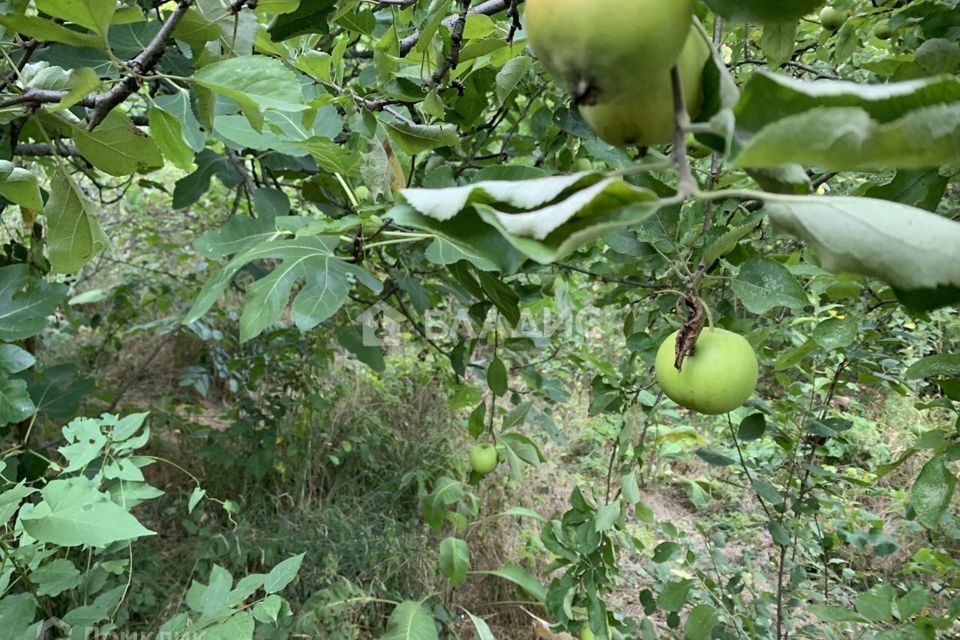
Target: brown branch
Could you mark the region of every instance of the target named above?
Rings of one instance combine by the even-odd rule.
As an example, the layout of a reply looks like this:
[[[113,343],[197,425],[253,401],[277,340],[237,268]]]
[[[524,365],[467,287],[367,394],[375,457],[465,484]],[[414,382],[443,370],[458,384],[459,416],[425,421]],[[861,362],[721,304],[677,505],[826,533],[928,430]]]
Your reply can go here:
[[[463,36],[467,17],[471,0],[460,0],[461,4],[461,10],[456,19],[453,25],[451,33],[451,47],[449,55],[443,60],[434,73],[431,78],[431,85],[439,85],[449,71],[456,68],[459,62],[459,57],[463,41]]]
[[[39,46],[39,42],[35,40],[27,40],[23,46],[23,51],[19,61],[17,62],[14,70],[4,79],[0,83],[0,91],[5,90],[8,85],[15,80],[26,65]]]
[[[123,102],[141,86],[143,74],[147,73],[157,65],[164,54],[166,43],[181,20],[195,0],[180,0],[177,7],[167,18],[161,28],[140,54],[128,62],[130,73],[106,92],[98,94],[92,94],[80,99],[75,103],[91,110],[88,116],[88,129],[92,130],[101,123],[114,108]],[[21,94],[0,102],[0,108],[22,104],[31,104],[58,103],[68,92],[36,89],[28,89]]]
[[[696,190],[696,183],[691,171],[688,160],[686,147],[684,125],[688,119],[687,109],[678,66],[674,65],[671,71],[671,76],[673,92],[675,125],[674,130],[674,145],[673,153],[678,172],[678,183],[677,190],[679,196],[685,199],[692,195]]]
[[[510,6],[511,0],[487,0],[469,10],[466,15],[492,15],[507,9]],[[420,32],[415,32],[400,41],[399,50],[401,58],[406,56],[418,42],[420,38]],[[453,15],[443,20],[442,24],[450,30],[458,19],[460,15]],[[518,3],[523,0],[517,0]]]
[[[43,143],[26,143],[18,144],[13,150],[13,155],[22,156],[35,156],[39,157],[56,156],[81,156],[79,150],[73,145],[61,142],[56,142],[54,148],[51,144]]]

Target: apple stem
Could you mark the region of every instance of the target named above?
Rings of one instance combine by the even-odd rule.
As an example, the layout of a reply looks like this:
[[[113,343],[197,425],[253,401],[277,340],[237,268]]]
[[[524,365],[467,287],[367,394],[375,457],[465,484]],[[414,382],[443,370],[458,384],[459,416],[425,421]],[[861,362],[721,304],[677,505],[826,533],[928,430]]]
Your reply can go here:
[[[680,75],[679,67],[675,64],[671,70],[671,77],[673,90],[674,110],[674,135],[673,154],[678,173],[678,195],[684,199],[689,198],[697,192],[697,185],[691,171],[688,159],[685,138],[685,126],[689,119],[687,112]]]

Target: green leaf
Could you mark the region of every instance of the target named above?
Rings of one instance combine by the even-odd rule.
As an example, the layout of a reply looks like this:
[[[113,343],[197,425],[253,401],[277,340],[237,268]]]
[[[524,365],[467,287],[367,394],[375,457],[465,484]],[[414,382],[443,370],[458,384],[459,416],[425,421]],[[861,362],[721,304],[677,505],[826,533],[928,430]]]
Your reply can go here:
[[[268,594],[275,593],[280,591],[293,581],[299,571],[300,567],[305,556],[305,552],[288,558],[275,566],[268,574],[264,583],[264,589]]]
[[[70,560],[60,558],[42,566],[31,574],[30,579],[37,587],[36,595],[47,595],[55,597],[63,592],[77,587],[81,581],[81,573]]]
[[[74,126],[73,131],[74,140],[80,153],[97,168],[111,175],[124,176],[136,173],[144,173],[163,165],[163,158],[155,142],[118,110],[113,110],[99,126],[92,132],[81,125]]]
[[[784,118],[762,129],[744,145],[736,159],[738,167],[766,167],[795,163],[837,171],[935,167],[957,162],[960,158],[960,102],[917,109],[892,122],[878,124],[864,109],[853,107],[820,108]]]
[[[34,16],[18,15],[0,15],[0,24],[9,30],[20,35],[34,39],[40,42],[58,42],[77,47],[87,47],[95,49],[103,48],[101,39],[93,35],[81,33],[67,28],[50,20]]]
[[[938,169],[898,170],[893,180],[885,184],[871,187],[864,192],[865,197],[887,200],[921,208],[930,211],[935,211],[943,197],[949,180],[946,176],[941,176]]]
[[[664,586],[657,600],[657,603],[660,609],[667,612],[679,612],[687,602],[688,597],[695,581],[688,579],[681,580],[670,580]]]
[[[303,100],[302,89],[296,74],[277,59],[259,55],[251,55],[230,58],[204,66],[193,76],[193,80],[202,86],[234,101],[256,130],[260,131],[263,124],[261,109],[285,112],[299,112],[308,108]]]
[[[893,618],[893,602],[896,596],[896,591],[892,586],[884,584],[875,586],[858,596],[856,602],[856,609],[863,617],[872,622],[890,622]]]
[[[281,608],[284,602],[282,598],[275,594],[271,594],[254,605],[253,611],[253,615],[256,620],[267,624],[271,624],[276,622]]]
[[[459,586],[465,581],[470,565],[469,545],[464,541],[458,538],[448,537],[440,543],[440,566],[443,573],[450,581],[451,586],[455,588]]]
[[[594,529],[598,532],[603,532],[608,530],[613,527],[619,517],[620,517],[622,508],[620,499],[616,499],[611,503],[598,507],[595,518]]]
[[[845,197],[778,197],[776,202],[769,201],[766,208],[771,219],[779,228],[808,242],[824,268],[833,272],[850,272],[878,278],[893,286],[899,292],[912,292],[928,297],[933,292],[942,292],[945,298],[937,298],[933,303],[944,304],[960,297],[960,223],[916,208],[887,201]],[[907,299],[904,304],[915,306],[924,304]]]
[[[95,484],[85,478],[69,478],[50,481],[41,491],[44,500],[27,513],[20,515],[24,528],[30,535],[40,541],[65,547],[84,545],[103,547],[113,542],[132,539],[155,534],[141,525],[136,518],[110,499],[108,495],[97,490]]]
[[[446,515],[447,507],[458,503],[463,496],[463,487],[461,483],[446,476],[440,476],[432,492],[422,497],[420,501],[424,519],[433,529],[439,530]]]
[[[295,11],[278,16],[272,23],[268,31],[271,38],[275,43],[293,37],[310,33],[328,34],[329,30],[328,17],[334,10],[336,6],[335,0],[302,0]]]
[[[775,506],[784,503],[784,498],[781,492],[769,481],[763,478],[756,478],[753,482],[753,488],[760,497]]]
[[[772,260],[761,258],[753,258],[741,265],[739,273],[732,285],[733,290],[751,313],[762,314],[776,307],[783,306],[793,309],[801,309],[810,302],[804,289],[786,267]]]
[[[699,448],[694,452],[697,456],[709,464],[715,466],[730,466],[736,464],[736,461],[732,458],[709,449]]]
[[[112,0],[36,0],[37,9],[49,15],[76,24],[103,35],[107,33],[118,4]]]
[[[253,640],[254,637],[255,623],[254,617],[250,611],[242,611],[230,616],[226,621],[206,628],[203,632],[203,636],[204,640]]]
[[[910,498],[910,504],[915,511],[917,520],[929,528],[936,528],[951,502],[957,482],[956,478],[947,467],[944,456],[938,454],[924,465],[913,486]]]
[[[392,121],[382,121],[391,139],[398,148],[411,155],[417,154],[439,148],[457,146],[460,140],[456,127],[452,125],[432,125],[416,124],[397,120]]]
[[[481,618],[469,612],[466,612],[475,628],[477,634],[478,640],[496,640],[486,622]]]
[[[43,209],[43,204],[38,181],[35,175],[24,169],[15,167],[8,160],[0,160],[0,195],[13,203],[26,209],[37,210]]]
[[[866,622],[867,620],[862,616],[842,606],[829,605],[818,605],[816,604],[809,607],[810,612],[823,622]]]
[[[507,372],[503,361],[496,356],[491,361],[487,369],[487,382],[488,386],[493,393],[498,396],[503,396],[508,390],[508,385]]]
[[[174,115],[158,107],[153,107],[148,110],[147,114],[151,132],[162,155],[175,166],[184,171],[190,172],[194,170],[194,152],[184,139],[181,121]]]
[[[26,380],[1,378],[0,377],[0,426],[23,421],[33,415],[36,409],[28,393]]]
[[[34,621],[37,605],[34,595],[29,593],[18,593],[6,595],[0,599],[0,617],[3,621],[3,626],[0,630],[0,638],[7,640],[18,640],[24,637],[28,628]]]
[[[856,341],[858,335],[859,321],[852,315],[844,319],[836,318],[825,319],[816,326],[813,333],[813,339],[822,347],[827,350],[836,350],[848,347]]]
[[[68,174],[58,171],[52,176],[50,197],[44,209],[44,214],[47,220],[47,234],[49,258],[53,271],[60,273],[74,273],[78,271],[107,245],[107,239],[95,216],[96,207],[83,193],[80,188]]]
[[[0,344],[0,373],[12,374],[20,372],[28,369],[34,365],[36,361],[35,356],[27,351],[13,344]]]
[[[68,289],[66,285],[50,283],[44,280],[31,277],[29,264],[15,264],[0,268],[0,341],[15,341],[35,335],[47,326],[49,317],[66,295]]]
[[[715,608],[706,604],[700,604],[693,607],[689,613],[684,628],[684,640],[707,640],[712,637],[712,632],[720,620],[720,612]]]
[[[766,429],[766,420],[764,415],[759,413],[755,413],[748,416],[742,420],[738,428],[738,436],[741,440],[746,441],[756,440],[762,437]]]
[[[737,125],[749,131],[757,132],[778,121],[816,109],[857,108],[866,112],[872,120],[881,123],[891,123],[916,110],[943,105],[960,103],[960,78],[944,76],[879,85],[826,80],[816,81],[801,80],[784,75],[759,72],[751,74],[736,106]],[[813,142],[808,133],[803,145]]]
[[[924,357],[911,364],[905,372],[905,378],[909,380],[914,380],[941,377],[949,377],[960,376],[960,354],[949,354],[943,353]]]
[[[383,357],[383,353],[379,345],[369,345],[364,343],[363,333],[358,327],[342,327],[336,330],[336,337],[339,343],[356,357],[360,361],[367,365],[372,370],[378,373],[382,373],[386,367]]]
[[[545,602],[547,595],[547,590],[534,575],[518,566],[513,565],[509,565],[498,569],[474,572],[481,574],[492,575],[506,580],[520,587],[528,594],[534,597],[540,602]]]
[[[434,620],[429,611],[420,602],[406,601],[399,604],[391,614],[387,621],[386,631],[380,640],[439,640]]]
[[[764,25],[763,32],[760,42],[761,49],[766,57],[770,68],[775,69],[791,58],[795,48],[797,39],[797,28],[798,24],[796,19],[787,19],[781,21],[769,22]]]
[[[921,614],[924,607],[930,603],[931,597],[926,588],[917,586],[913,588],[898,599],[896,605],[899,618],[904,621],[910,618]]]
[[[501,68],[496,77],[495,90],[498,101],[501,105],[505,104],[507,100],[516,88],[519,83],[533,66],[533,58],[526,56],[518,56],[510,60]]]
[[[778,22],[788,19],[797,19],[811,12],[818,7],[823,4],[824,0],[781,0],[774,3],[769,0],[705,0],[712,11],[725,18],[746,22]]]

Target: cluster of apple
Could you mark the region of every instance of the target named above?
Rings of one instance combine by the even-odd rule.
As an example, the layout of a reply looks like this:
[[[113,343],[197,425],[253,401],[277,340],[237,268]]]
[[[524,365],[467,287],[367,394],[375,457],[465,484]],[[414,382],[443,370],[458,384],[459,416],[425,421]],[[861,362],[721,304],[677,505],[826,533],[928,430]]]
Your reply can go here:
[[[530,45],[550,75],[572,95],[584,119],[602,139],[613,145],[647,147],[670,142],[674,129],[674,99],[671,69],[677,65],[688,112],[692,118],[699,113],[702,101],[701,74],[712,48],[693,21],[693,0],[526,0],[526,31]]]

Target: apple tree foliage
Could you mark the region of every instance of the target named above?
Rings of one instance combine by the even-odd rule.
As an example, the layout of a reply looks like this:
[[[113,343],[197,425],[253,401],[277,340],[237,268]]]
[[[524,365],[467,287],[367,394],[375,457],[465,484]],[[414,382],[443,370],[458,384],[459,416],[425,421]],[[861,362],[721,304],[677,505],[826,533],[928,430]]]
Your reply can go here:
[[[522,1],[496,0],[3,0],[0,4],[0,192],[5,243],[0,270],[0,420],[9,430],[45,410],[33,387],[31,345],[68,294],[71,277],[110,246],[98,220],[105,192],[131,186],[168,191],[172,208],[193,209],[215,181],[235,195],[232,212],[196,210],[197,249],[213,268],[182,320],[199,321],[253,264],[259,277],[244,290],[237,331],[248,342],[279,323],[328,333],[371,368],[383,370],[382,352],[363,343],[353,318],[378,303],[393,307],[439,359],[456,407],[471,409],[468,430],[474,439],[495,436],[501,458],[516,475],[543,456],[522,425],[551,429],[550,405],[564,395],[536,366],[553,347],[527,338],[428,336],[421,323],[429,307],[465,307],[478,327],[488,317],[505,329],[518,326],[523,312],[563,294],[566,279],[578,272],[595,281],[593,306],[620,310],[624,329],[611,355],[559,344],[552,354],[593,375],[590,411],[624,417],[612,454],[605,497],[574,491],[568,512],[540,524],[542,543],[554,559],[544,584],[517,566],[490,571],[543,603],[549,622],[576,632],[588,625],[597,638],[657,636],[650,618],[625,616],[605,600],[619,577],[623,553],[642,553],[657,588],[639,594],[647,617],[658,611],[683,638],[818,637],[827,624],[852,629],[885,629],[883,638],[928,638],[950,625],[959,603],[931,610],[927,592],[904,585],[867,585],[849,607],[835,600],[826,563],[837,540],[818,515],[854,479],[830,457],[850,424],[831,404],[839,384],[855,381],[903,392],[923,383],[935,390],[927,405],[955,413],[960,405],[960,355],[946,351],[903,364],[884,355],[898,346],[891,313],[912,314],[917,324],[960,302],[960,226],[955,199],[944,198],[960,167],[960,9],[956,0],[837,0],[847,19],[835,34],[815,23],[820,0],[704,0],[696,15],[715,52],[703,72],[704,107],[694,121],[677,123],[712,152],[699,160],[679,146],[638,151],[610,148],[593,135],[525,46]],[[745,334],[761,356],[764,382],[757,398],[730,419],[730,451],[701,451],[707,464],[733,468],[764,518],[754,524],[772,540],[771,584],[745,585],[728,565],[706,574],[686,552],[684,534],[664,523],[664,538],[652,549],[626,533],[630,517],[651,518],[639,485],[650,448],[646,430],[664,404],[649,385],[656,346],[683,321],[674,308],[690,295],[704,301],[718,324]],[[31,508],[20,509],[21,540],[96,547],[146,533],[96,482],[137,480],[137,461],[120,469],[51,481]],[[955,485],[956,434],[938,430],[906,454],[923,458],[906,517],[934,533],[948,516]],[[469,484],[444,476],[422,500],[424,520],[448,535],[440,546],[442,568],[456,585],[471,571],[464,519],[473,509]],[[110,540],[77,526],[61,532],[41,526],[77,494],[118,526]],[[430,640],[439,633],[428,604],[405,601],[389,617],[385,639]],[[224,617],[227,637],[251,637],[255,622],[274,621],[284,605],[269,587],[256,608]],[[203,588],[228,598],[263,589],[270,576],[237,585],[219,573],[186,598],[204,621]],[[71,589],[78,569],[52,563],[36,581],[44,589]],[[778,452],[762,465],[743,457],[740,443],[767,439]],[[7,595],[0,608],[32,624],[32,604]],[[33,489],[15,488],[0,495],[0,514],[19,504]],[[820,601],[798,602],[799,584],[823,579]],[[482,618],[470,615],[480,638],[493,637]],[[805,573],[820,561],[821,578]],[[100,433],[95,422],[74,427]],[[507,515],[538,518],[518,508]]]

